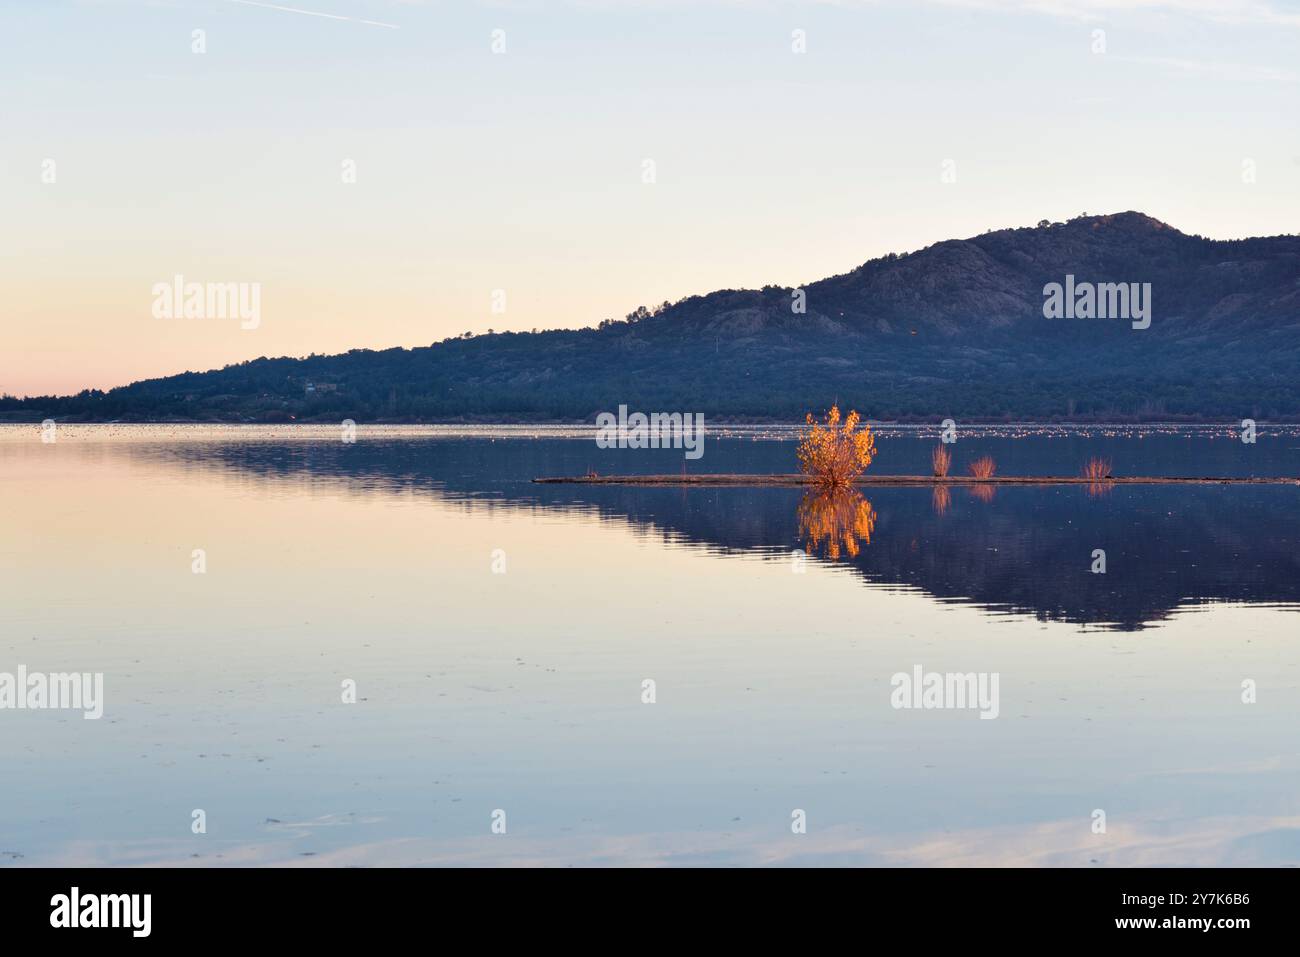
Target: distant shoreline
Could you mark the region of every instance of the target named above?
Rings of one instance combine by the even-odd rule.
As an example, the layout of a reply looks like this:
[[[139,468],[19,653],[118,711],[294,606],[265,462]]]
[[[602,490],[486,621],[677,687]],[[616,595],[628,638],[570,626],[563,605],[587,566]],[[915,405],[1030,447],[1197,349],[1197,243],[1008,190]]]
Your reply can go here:
[[[1216,484],[1267,484],[1300,485],[1300,477],[1118,477],[1099,479],[1076,476],[1002,476],[983,478],[967,476],[879,475],[861,477],[854,482],[854,486],[909,487],[995,485],[1076,485],[1109,487],[1115,485]],[[639,486],[748,486],[799,487],[816,485],[811,477],[801,474],[701,474],[697,475],[628,475],[553,477],[539,477],[531,480],[538,484],[630,485]]]
[[[1220,427],[1237,431],[1244,417],[1169,419],[1073,419],[1049,420],[964,417],[959,414],[946,414],[941,417],[921,419],[877,419],[867,416],[863,420],[873,428],[910,429],[940,428],[944,419],[952,418],[963,428],[1198,428]],[[338,427],[343,418],[278,420],[143,419],[90,419],[21,413],[0,413],[0,425],[40,425],[47,417],[61,425],[256,427]],[[358,427],[490,426],[596,428],[595,419],[538,419],[493,417],[489,418],[448,418],[423,420],[353,419]],[[745,427],[805,428],[804,419],[750,417],[711,417],[705,416],[705,429]],[[1254,416],[1260,426],[1299,426],[1300,417],[1265,418]]]

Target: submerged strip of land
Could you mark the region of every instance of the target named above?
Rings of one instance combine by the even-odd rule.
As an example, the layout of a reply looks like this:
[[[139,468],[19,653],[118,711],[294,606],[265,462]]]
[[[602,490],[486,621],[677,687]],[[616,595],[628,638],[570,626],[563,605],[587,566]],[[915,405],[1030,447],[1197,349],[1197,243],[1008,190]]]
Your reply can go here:
[[[1083,485],[1087,486],[1138,485],[1300,485],[1300,477],[1257,477],[1129,476],[1102,478],[1079,476],[998,476],[994,477],[899,475],[865,475],[853,481],[856,486],[1025,485]],[[817,484],[816,478],[803,474],[659,474],[655,475],[590,475],[533,478],[533,483],[558,484],[665,486],[808,486]]]

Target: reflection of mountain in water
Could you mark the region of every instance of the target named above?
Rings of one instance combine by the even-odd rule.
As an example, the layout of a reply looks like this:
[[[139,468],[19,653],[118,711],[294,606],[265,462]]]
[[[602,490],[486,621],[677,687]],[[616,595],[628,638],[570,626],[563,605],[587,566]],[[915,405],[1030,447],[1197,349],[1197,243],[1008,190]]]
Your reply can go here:
[[[1101,495],[1076,487],[1001,487],[992,500],[982,501],[958,487],[940,508],[928,489],[874,488],[867,492],[874,525],[856,556],[843,549],[838,560],[875,584],[913,586],[940,598],[1049,619],[1136,629],[1183,605],[1220,601],[1300,603],[1300,526],[1294,486],[1121,486]],[[783,560],[808,539],[798,520],[802,492],[789,488],[693,489],[531,484],[531,477],[547,474],[579,474],[592,467],[600,471],[680,471],[681,452],[647,450],[636,459],[580,440],[459,440],[184,444],[149,450],[192,467],[213,467],[306,482],[341,481],[356,489],[424,491],[443,500],[547,509],[579,509],[717,552],[761,551]],[[709,470],[786,470],[793,447],[783,443],[712,443]],[[1091,574],[1092,551],[1106,550],[1108,574]]]

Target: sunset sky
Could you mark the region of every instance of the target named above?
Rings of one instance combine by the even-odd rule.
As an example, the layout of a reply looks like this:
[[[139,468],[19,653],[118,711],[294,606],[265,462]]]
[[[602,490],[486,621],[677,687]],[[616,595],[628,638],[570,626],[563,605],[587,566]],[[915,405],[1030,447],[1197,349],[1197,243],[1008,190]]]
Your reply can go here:
[[[157,0],[7,0],[0,9],[0,281],[0,393],[65,393],[267,356],[423,345],[466,331],[576,327],[715,288],[800,284],[849,270],[871,257],[998,228],[1136,208],[1188,232],[1221,238],[1300,232],[1300,4],[1271,0],[880,0],[876,2],[422,2],[391,0]],[[237,319],[156,319],[150,287],[180,274],[188,281],[260,283],[261,324],[244,330]],[[792,52],[793,30],[806,31],[806,54]],[[505,314],[492,313],[493,290],[505,290]],[[493,30],[504,31],[505,52],[493,52]]]

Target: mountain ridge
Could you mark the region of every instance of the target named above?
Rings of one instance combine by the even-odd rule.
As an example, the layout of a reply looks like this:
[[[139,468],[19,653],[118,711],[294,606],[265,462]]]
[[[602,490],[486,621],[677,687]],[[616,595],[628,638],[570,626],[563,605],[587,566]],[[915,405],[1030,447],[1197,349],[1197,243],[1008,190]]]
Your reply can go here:
[[[1300,354],[1300,235],[1214,240],[1182,232],[1141,212],[1125,212],[993,231],[870,260],[852,270],[798,287],[714,290],[586,328],[456,337],[415,349],[355,350],[332,356],[261,358],[205,372],[188,372],[69,397],[0,398],[0,413],[11,419],[45,416],[94,421],[339,421],[587,420],[618,404],[648,410],[683,409],[732,419],[796,419],[837,399],[875,418],[935,420],[953,415],[982,420],[1300,418],[1300,386],[1294,374]],[[1152,306],[1151,328],[1136,331],[1123,319],[1044,319],[1044,287],[1069,276],[1081,283],[1150,283]]]

